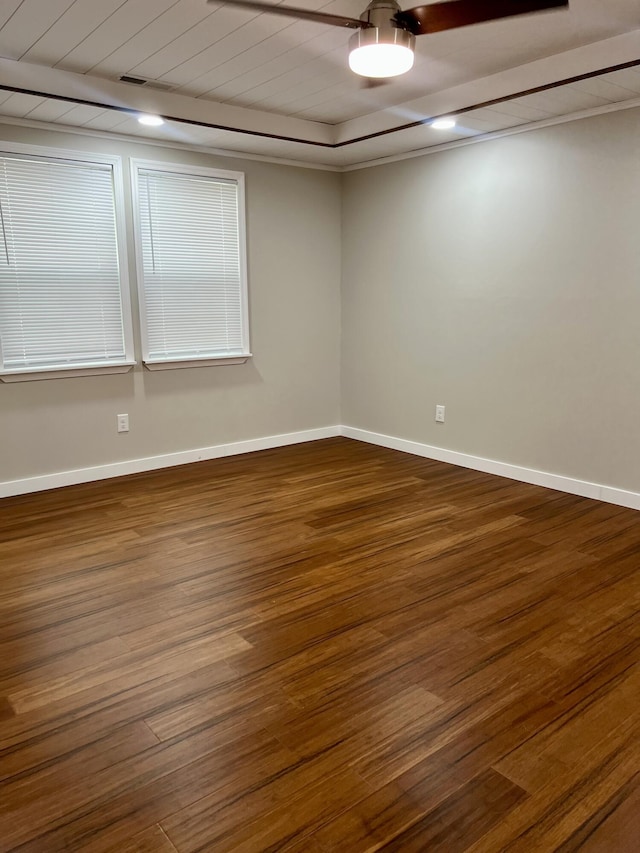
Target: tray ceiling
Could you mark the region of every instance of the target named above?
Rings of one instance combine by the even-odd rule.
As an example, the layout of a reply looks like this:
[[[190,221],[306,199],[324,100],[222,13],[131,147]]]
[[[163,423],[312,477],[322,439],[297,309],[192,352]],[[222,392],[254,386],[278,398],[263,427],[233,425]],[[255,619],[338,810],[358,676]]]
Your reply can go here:
[[[348,31],[194,0],[4,0],[0,10],[0,107],[0,115],[31,121],[60,123],[89,129],[150,136],[248,153],[340,166],[532,122],[639,98],[640,58],[640,4],[635,0],[571,0],[571,9],[488,23],[418,38],[415,67],[406,76],[369,90],[347,68]],[[469,112],[453,134],[443,137],[425,126],[389,133],[393,128],[505,97],[512,100]],[[156,131],[142,128],[129,116],[108,107],[157,112],[184,120]],[[362,0],[296,0],[296,5],[357,17],[366,3]],[[518,94],[623,64],[629,68],[524,96]],[[122,74],[150,81],[142,87],[120,82]],[[355,143],[349,140],[381,133],[385,135]]]

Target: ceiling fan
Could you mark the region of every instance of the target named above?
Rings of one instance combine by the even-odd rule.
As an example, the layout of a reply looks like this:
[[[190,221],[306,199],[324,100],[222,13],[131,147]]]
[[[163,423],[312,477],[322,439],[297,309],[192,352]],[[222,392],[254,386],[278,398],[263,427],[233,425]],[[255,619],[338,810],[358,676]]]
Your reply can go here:
[[[372,0],[359,18],[353,18],[284,5],[274,5],[256,0],[224,0],[225,5],[296,18],[356,30],[349,42],[349,64],[352,71],[367,78],[386,78],[405,73],[412,67],[414,58],[415,36],[453,29],[482,22],[569,6],[568,0],[452,0],[427,4],[403,11],[395,0]],[[220,0],[206,0],[211,4]]]

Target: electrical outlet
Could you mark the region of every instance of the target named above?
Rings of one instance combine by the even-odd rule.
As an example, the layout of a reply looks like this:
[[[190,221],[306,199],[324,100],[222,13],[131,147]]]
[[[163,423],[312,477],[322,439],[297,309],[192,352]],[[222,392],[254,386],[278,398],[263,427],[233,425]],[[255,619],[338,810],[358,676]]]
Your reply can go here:
[[[435,421],[439,423],[445,423],[445,405],[436,405],[435,416]]]
[[[117,429],[118,433],[129,432],[129,418],[128,414],[117,414]]]

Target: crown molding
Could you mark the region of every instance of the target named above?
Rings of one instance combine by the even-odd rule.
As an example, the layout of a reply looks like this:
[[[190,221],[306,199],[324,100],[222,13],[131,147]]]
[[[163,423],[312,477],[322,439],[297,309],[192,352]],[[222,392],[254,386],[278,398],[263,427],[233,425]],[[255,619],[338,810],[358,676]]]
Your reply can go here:
[[[53,132],[60,134],[69,134],[113,141],[119,141],[168,149],[186,150],[196,153],[203,153],[216,156],[282,165],[300,168],[333,172],[343,172],[342,166],[275,156],[263,155],[230,148],[222,148],[176,141],[157,139],[151,136],[134,135],[67,125],[59,123],[17,118],[0,114],[0,127],[22,127]]]
[[[346,173],[439,153],[563,124],[630,109],[640,109],[640,97],[632,100],[603,106],[525,124],[456,141],[424,147],[401,153],[344,165],[331,165],[249,153],[237,150],[216,148],[208,146],[158,140],[151,138],[62,125],[54,123],[0,116],[0,128],[13,126],[39,129],[56,133],[78,135],[107,140],[114,140],[169,149],[183,150],[248,161],[255,161],[300,168],[340,173]]]
[[[358,163],[343,166],[341,172],[355,171],[405,160],[427,156],[448,150],[460,148],[558,125],[630,109],[640,108],[640,97],[632,100],[602,106],[528,123],[505,129],[450,142],[416,149],[395,155],[363,161]]]

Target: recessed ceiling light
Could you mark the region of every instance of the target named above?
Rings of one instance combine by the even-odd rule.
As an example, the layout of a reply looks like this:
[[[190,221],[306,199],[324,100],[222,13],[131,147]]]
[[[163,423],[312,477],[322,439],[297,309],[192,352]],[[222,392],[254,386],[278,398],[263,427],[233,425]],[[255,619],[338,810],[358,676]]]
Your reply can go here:
[[[444,117],[435,120],[431,123],[431,127],[438,130],[446,130],[454,128],[456,125],[455,119],[448,117]]]
[[[159,126],[164,124],[164,120],[160,116],[148,114],[143,114],[138,116],[138,122],[144,125],[151,126]]]

